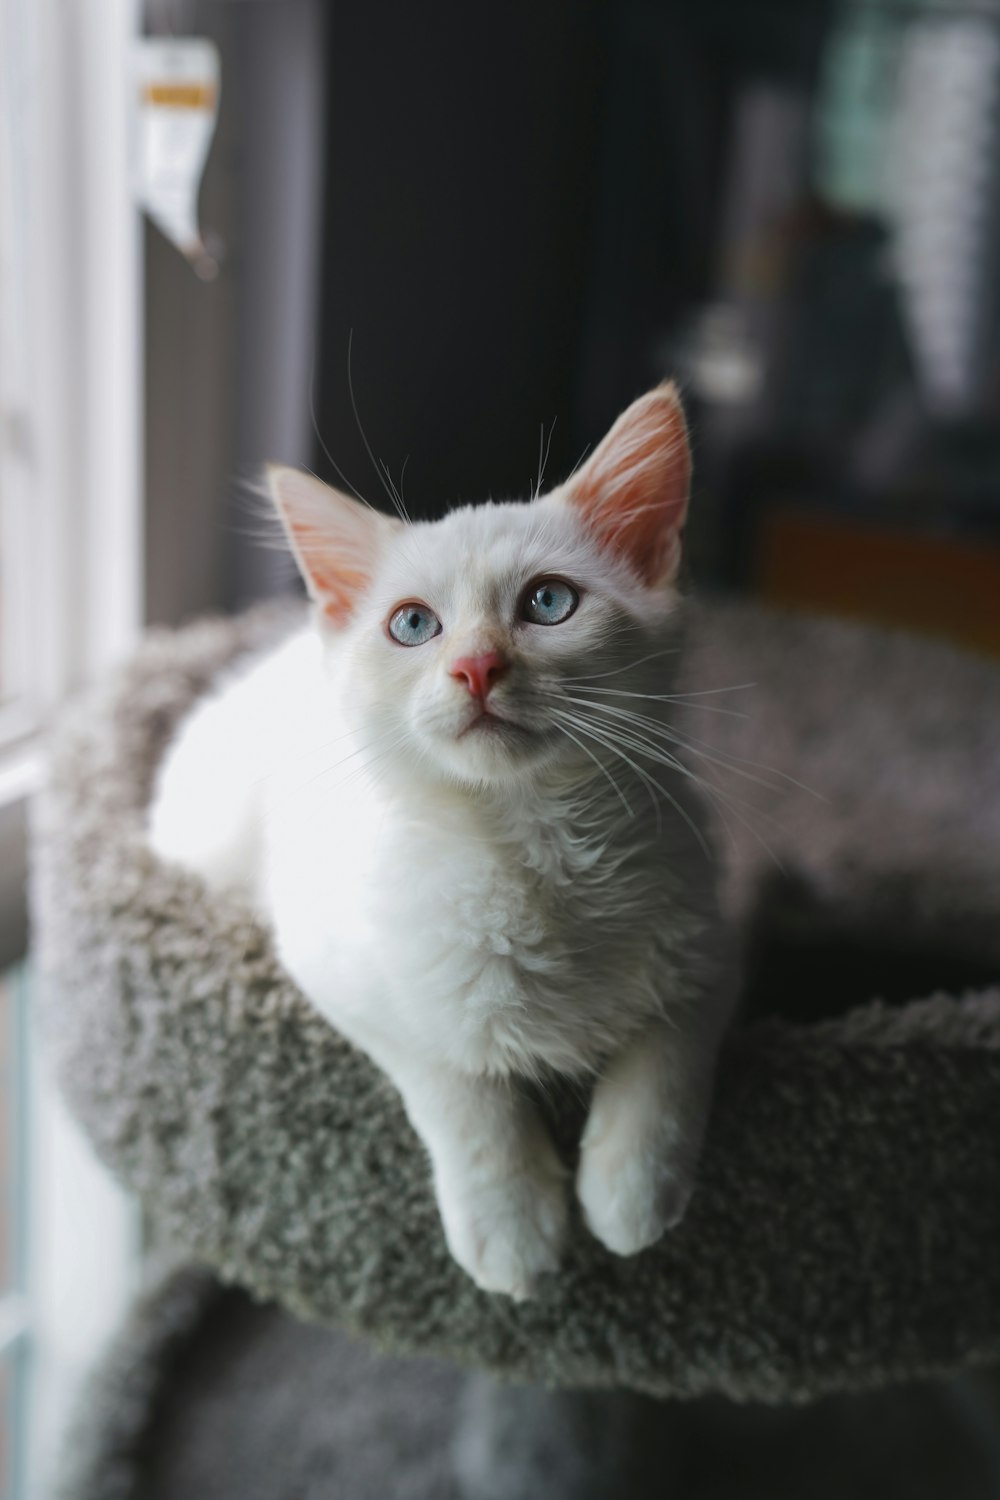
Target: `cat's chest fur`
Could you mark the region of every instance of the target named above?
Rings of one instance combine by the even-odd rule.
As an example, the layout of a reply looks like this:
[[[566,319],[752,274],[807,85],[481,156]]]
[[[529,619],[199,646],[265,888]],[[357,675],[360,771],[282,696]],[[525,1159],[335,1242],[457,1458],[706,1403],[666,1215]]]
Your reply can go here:
[[[452,791],[409,797],[365,781],[298,820],[287,814],[271,844],[269,906],[285,964],[331,1021],[376,1055],[388,1045],[415,1049],[471,1072],[585,1072],[655,1011],[664,977],[669,878],[656,842],[617,819],[574,816],[563,795],[512,795],[484,805]],[[311,871],[307,890],[297,872]]]

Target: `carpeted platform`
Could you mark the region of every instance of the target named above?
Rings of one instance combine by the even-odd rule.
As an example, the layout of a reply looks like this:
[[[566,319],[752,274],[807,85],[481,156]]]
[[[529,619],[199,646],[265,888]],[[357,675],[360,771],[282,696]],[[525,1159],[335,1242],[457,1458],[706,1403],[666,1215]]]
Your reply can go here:
[[[729,904],[748,935],[748,982],[765,1017],[741,1026],[726,1049],[701,1182],[687,1221],[657,1246],[627,1263],[610,1256],[578,1226],[564,1272],[539,1299],[521,1306],[478,1292],[447,1257],[421,1151],[390,1085],[315,1015],[277,966],[267,936],[236,903],[207,902],[197,881],[158,865],[143,841],[143,813],[155,764],[174,723],[220,669],[277,628],[263,615],[153,636],[130,667],[66,722],[53,747],[51,781],[36,818],[33,902],[48,1021],[70,1101],[100,1150],[176,1243],[226,1276],[308,1320],[361,1334],[380,1345],[566,1386],[623,1387],[667,1397],[715,1393],[776,1403],[868,1388],[984,1363],[1000,1355],[1000,670],[942,647],[838,624],[780,618],[741,605],[697,611],[685,680],[695,692],[754,681],[754,690],[733,696],[748,718],[688,709],[683,726],[730,769],[706,761],[732,793],[759,799],[750,834],[730,809]],[[794,777],[768,793],[753,780],[762,764]],[[854,952],[870,963],[846,967],[833,994],[837,957]],[[879,1004],[881,971],[903,1004]]]

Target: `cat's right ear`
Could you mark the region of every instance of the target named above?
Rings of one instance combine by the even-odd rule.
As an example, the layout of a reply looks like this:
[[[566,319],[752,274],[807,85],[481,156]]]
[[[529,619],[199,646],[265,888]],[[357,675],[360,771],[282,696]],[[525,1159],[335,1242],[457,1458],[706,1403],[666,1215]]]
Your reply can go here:
[[[290,467],[267,465],[266,476],[269,490],[310,595],[324,617],[337,626],[347,621],[372,579],[380,551],[400,523],[327,485],[308,473]]]

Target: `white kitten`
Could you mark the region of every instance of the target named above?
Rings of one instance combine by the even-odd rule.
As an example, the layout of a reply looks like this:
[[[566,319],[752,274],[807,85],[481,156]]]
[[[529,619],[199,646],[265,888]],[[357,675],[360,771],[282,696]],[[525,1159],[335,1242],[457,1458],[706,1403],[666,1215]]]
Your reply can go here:
[[[434,523],[400,524],[288,468],[269,471],[272,493],[315,604],[314,623],[206,700],[183,726],[164,763],[150,819],[153,848],[219,887],[245,891],[274,927],[280,959],[314,1006],[390,1075],[428,1152],[449,1249],[480,1287],[522,1298],[558,1263],[567,1225],[566,1174],[524,1083],[558,1074],[595,1080],[575,1186],[589,1229],[618,1255],[641,1251],[681,1218],[691,1191],[730,994],[703,811],[667,731],[679,637],[679,601],[674,589],[690,479],[686,431],[676,391],[667,385],[636,401],[571,481],[533,502],[465,507]]]

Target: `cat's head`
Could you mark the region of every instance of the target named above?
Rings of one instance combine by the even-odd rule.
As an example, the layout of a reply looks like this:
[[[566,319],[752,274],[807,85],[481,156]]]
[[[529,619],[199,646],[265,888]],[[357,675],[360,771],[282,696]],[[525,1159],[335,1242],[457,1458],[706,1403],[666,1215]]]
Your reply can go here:
[[[369,508],[297,470],[269,469],[272,495],[315,606],[316,625],[328,643],[338,689],[364,733],[369,754],[475,784],[505,784],[553,764],[605,759],[599,736],[615,733],[614,705],[627,710],[631,694],[669,682],[681,535],[688,503],[690,458],[683,412],[674,385],[663,385],[630,405],[585,464],[564,485],[528,502],[466,506],[437,521],[407,524]]]

